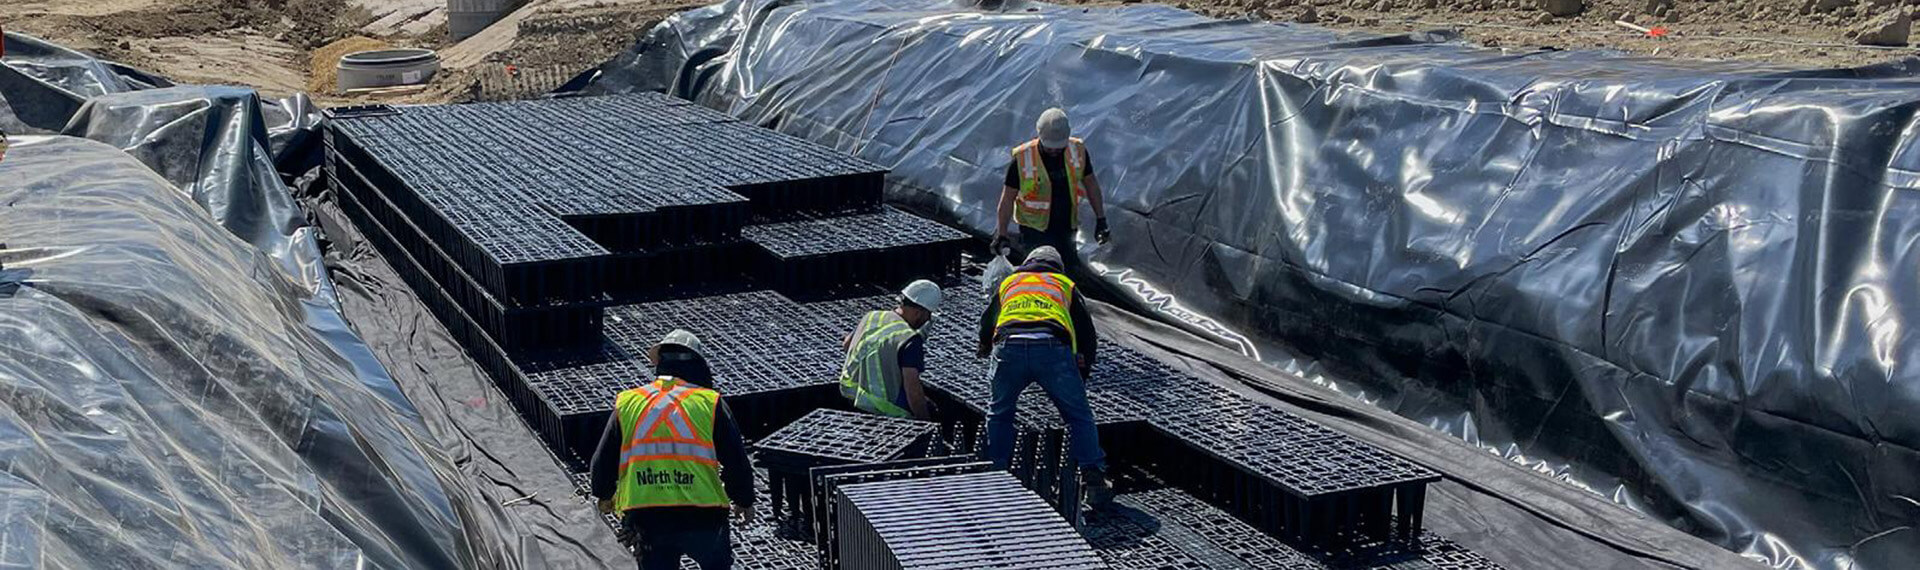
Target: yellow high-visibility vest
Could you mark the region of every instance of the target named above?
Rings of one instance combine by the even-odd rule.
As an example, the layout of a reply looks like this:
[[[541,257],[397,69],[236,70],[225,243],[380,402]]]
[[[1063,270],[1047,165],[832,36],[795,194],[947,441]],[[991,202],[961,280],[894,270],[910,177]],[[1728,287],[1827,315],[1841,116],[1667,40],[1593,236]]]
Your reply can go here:
[[[1011,275],[1001,282],[998,295],[1000,306],[996,329],[1015,323],[1050,322],[1056,323],[1068,332],[1071,345],[1077,350],[1077,337],[1069,309],[1074,291],[1074,283],[1064,275],[1055,273],[1035,272],[1024,272]]]
[[[1051,221],[1052,193],[1050,177],[1047,173],[1041,157],[1038,139],[1034,139],[1015,148],[1012,152],[1020,176],[1020,184],[1015,203],[1015,219],[1020,225],[1041,231],[1047,230]],[[1071,220],[1072,228],[1078,228],[1078,201],[1087,194],[1083,180],[1086,162],[1086,152],[1083,141],[1078,138],[1069,138],[1065,160],[1066,176],[1072,193],[1068,202],[1072,213]]]
[[[678,378],[662,376],[650,384],[621,392],[615,399],[624,441],[614,502],[617,510],[674,506],[725,507],[730,505],[721,480],[713,440],[713,429],[719,403],[719,394],[713,390],[692,385]]]
[[[840,376],[841,394],[851,400],[856,408],[873,413],[895,417],[910,417],[912,412],[904,406],[903,379],[898,356],[899,350],[919,332],[893,311],[873,311],[865,315],[855,333]]]

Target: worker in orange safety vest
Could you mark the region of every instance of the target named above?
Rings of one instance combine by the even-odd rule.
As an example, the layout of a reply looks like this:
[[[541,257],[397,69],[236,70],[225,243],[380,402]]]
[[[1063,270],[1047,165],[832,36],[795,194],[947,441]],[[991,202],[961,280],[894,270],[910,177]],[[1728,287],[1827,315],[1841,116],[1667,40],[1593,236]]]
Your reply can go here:
[[[1089,154],[1083,139],[1072,137],[1066,111],[1050,107],[1036,121],[1036,137],[1014,148],[998,204],[995,236],[990,250],[997,252],[1009,249],[1008,222],[1010,218],[1020,226],[1020,246],[1027,250],[1050,245],[1063,254],[1063,260],[1072,268],[1079,265],[1074,239],[1080,223],[1079,204],[1083,197],[1091,207],[1095,220],[1094,240],[1103,245],[1111,240],[1104,210],[1102,188],[1092,168]]]
[[[656,377],[652,382],[617,394],[615,408],[590,465],[592,491],[604,512],[621,512],[623,525],[637,546],[639,569],[679,569],[683,554],[705,570],[732,568],[728,513],[744,521],[753,519],[753,472],[742,433],[713,385],[712,374],[699,339],[688,331],[674,330],[649,351]]]

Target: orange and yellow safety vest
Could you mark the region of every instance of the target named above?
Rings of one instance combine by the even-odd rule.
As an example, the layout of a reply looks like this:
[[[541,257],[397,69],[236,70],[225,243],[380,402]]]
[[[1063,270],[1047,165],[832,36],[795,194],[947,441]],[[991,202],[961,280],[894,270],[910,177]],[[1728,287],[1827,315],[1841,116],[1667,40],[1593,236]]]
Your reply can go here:
[[[719,465],[713,442],[714,424],[719,403],[719,394],[713,390],[696,386],[674,377],[662,376],[647,385],[623,391],[615,399],[624,441],[614,502],[617,510],[674,506],[726,507],[729,503],[719,472]]]
[[[1014,148],[1012,152],[1020,178],[1020,183],[1015,204],[1015,219],[1020,225],[1041,231],[1048,230],[1053,204],[1051,182],[1042,160],[1039,142],[1035,139]],[[1080,138],[1070,138],[1065,158],[1066,176],[1072,193],[1067,203],[1072,211],[1071,222],[1073,228],[1078,228],[1078,200],[1084,198],[1086,191],[1083,179],[1086,168],[1086,150]]]
[[[1074,293],[1074,282],[1064,275],[1044,272],[1021,272],[1009,276],[1000,283],[998,296],[1000,305],[996,329],[1015,323],[1049,322],[1056,323],[1068,333],[1071,345],[1077,350],[1077,338],[1070,313],[1071,297]]]

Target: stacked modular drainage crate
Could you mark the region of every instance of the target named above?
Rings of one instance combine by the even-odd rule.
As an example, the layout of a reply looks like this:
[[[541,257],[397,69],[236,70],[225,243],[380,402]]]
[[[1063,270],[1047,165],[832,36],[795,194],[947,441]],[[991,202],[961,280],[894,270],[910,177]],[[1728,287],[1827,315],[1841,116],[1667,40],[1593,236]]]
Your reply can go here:
[[[1426,485],[1439,480],[1439,474],[1378,448],[1179,371],[1137,351],[1103,340],[1086,390],[1104,437],[1125,440],[1127,445],[1106,445],[1106,451],[1129,461],[1166,466],[1163,478],[1225,508],[1268,532],[1331,554],[1389,540],[1411,540],[1421,527]],[[986,362],[973,357],[968,343],[929,343],[929,369],[922,379],[932,392],[958,401],[977,415],[985,415],[989,393],[985,384],[976,380],[990,374]],[[1022,394],[1018,408],[1023,433],[1056,433],[1064,427],[1052,402],[1036,387]],[[930,324],[933,337],[972,339],[978,337],[972,320],[948,319]],[[983,295],[949,296],[948,314],[977,314],[985,309]]]
[[[871,464],[926,457],[939,431],[936,423],[831,409],[818,409],[755,443],[756,465],[767,471],[772,498],[777,509],[794,519],[801,531],[814,534],[823,507],[812,499],[811,470],[820,467]]]
[[[674,325],[707,334],[729,396],[824,383],[836,373],[817,356],[835,349],[837,324],[814,319],[780,293],[757,291],[695,302],[632,303],[732,289],[757,281],[799,294],[801,265],[847,268],[846,283],[894,286],[918,274],[956,265],[965,234],[880,204],[885,169],[664,95],[640,95],[422,107],[370,107],[335,110],[328,124],[326,173],[344,209],[564,459],[589,456],[617,392],[647,380],[646,348]]]
[[[609,414],[614,393],[648,379],[645,348],[671,328],[689,328],[703,335],[721,389],[750,438],[762,438],[817,408],[841,405],[835,384],[841,340],[862,312],[891,306],[890,291],[911,278],[955,273],[964,234],[879,205],[883,169],[665,96],[644,94],[477,105],[336,110],[328,126],[326,174],[347,214],[566,461],[585,460]],[[1356,552],[1389,537],[1404,543],[1419,530],[1420,490],[1437,475],[1380,450],[1252,401],[1121,346],[1105,343],[1088,388],[1103,429],[1141,439],[1107,447],[1115,462],[1144,465],[1178,490],[1318,553]],[[977,449],[986,398],[986,362],[972,357],[975,318],[985,301],[963,285],[930,329],[928,385],[949,404],[937,443],[962,452]],[[1022,397],[1023,447],[1015,466],[1028,465],[1027,484],[1061,504],[1073,504],[1064,441],[1047,442],[1038,435],[1062,433],[1047,399],[1031,392]],[[765,547],[742,551],[778,558],[799,548],[758,528],[745,534]],[[795,560],[746,558],[744,567],[789,568]],[[1056,470],[1058,483],[1047,484],[1044,465]]]
[[[840,485],[836,497],[838,554],[841,567],[883,570],[1025,569],[1090,570],[1108,567],[1077,532],[1058,517],[1053,509],[1006,472],[990,472]]]

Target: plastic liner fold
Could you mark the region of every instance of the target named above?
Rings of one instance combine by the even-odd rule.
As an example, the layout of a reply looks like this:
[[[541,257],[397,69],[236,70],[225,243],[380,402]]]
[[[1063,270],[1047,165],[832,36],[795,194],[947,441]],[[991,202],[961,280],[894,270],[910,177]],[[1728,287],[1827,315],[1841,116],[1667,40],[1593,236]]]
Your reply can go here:
[[[381,336],[399,326],[396,315],[349,320],[322,258],[321,235],[283,182],[284,173],[316,165],[319,112],[304,95],[266,101],[247,88],[185,86],[11,32],[0,74],[0,125],[19,142],[0,163],[0,381],[0,416],[10,432],[0,489],[0,565],[97,568],[189,567],[274,568],[528,568],[597,565],[599,544],[586,537],[605,528],[548,503],[564,490],[529,501],[519,489],[525,481],[497,477],[482,446],[513,446],[501,437],[478,443],[436,399],[423,409],[410,400],[439,389],[407,361],[369,346],[360,335],[370,327]],[[92,139],[19,137],[49,131]],[[404,367],[392,377],[376,354]]]
[[[205,212],[140,162],[106,144],[66,137],[34,138],[15,144],[0,165],[0,232],[8,246],[0,256],[6,287],[0,301],[0,429],[10,433],[1,455],[7,561],[28,567],[381,568],[515,567],[515,535],[493,501],[471,490],[427,433],[416,412],[365,351],[341,351],[351,336],[328,304],[279,271],[274,260],[210,221]]]
[[[607,65],[586,93],[664,90],[892,167],[890,198],[987,233],[1010,147],[1031,137],[1034,118],[1048,106],[1064,106],[1091,150],[1107,199],[1116,245],[1080,247],[1107,282],[1179,325],[1776,567],[1877,568],[1920,567],[1920,377],[1909,370],[1920,349],[1909,324],[1920,316],[1919,153],[1920,59],[1861,69],[1796,71],[1743,64],[1646,59],[1605,52],[1503,51],[1464,45],[1445,33],[1381,36],[1248,21],[1217,21],[1163,6],[1067,7],[1015,2],[989,12],[940,0],[732,1],[673,16]]]

